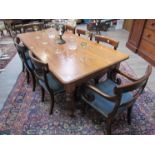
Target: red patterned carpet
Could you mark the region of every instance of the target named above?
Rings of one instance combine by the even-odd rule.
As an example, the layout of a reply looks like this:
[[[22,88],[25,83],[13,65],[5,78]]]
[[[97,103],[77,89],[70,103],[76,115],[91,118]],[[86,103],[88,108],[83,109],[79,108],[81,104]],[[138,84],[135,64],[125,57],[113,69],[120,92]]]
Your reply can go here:
[[[21,73],[18,79],[16,84],[13,89],[0,114],[0,134],[17,134],[21,135],[30,134],[65,134],[92,135],[96,134],[99,135],[106,134],[105,125],[101,115],[97,113],[95,119],[92,118],[92,112],[95,112],[89,107],[86,115],[82,115],[80,108],[77,108],[76,113],[76,118],[71,118],[68,114],[66,108],[65,101],[65,96],[64,94],[56,96],[56,101],[53,115],[49,116],[48,112],[49,108],[49,97],[47,94],[45,103],[41,103],[41,94],[39,86],[36,91],[32,93],[32,84],[27,85],[24,73]],[[155,134],[155,94],[148,88],[146,88],[143,94],[137,101],[134,106],[132,114],[132,125],[127,125],[126,115],[125,111],[114,120],[112,127],[112,134],[124,134],[128,135],[141,134],[145,135],[146,134]],[[123,70],[131,74],[135,74],[126,63],[121,66],[122,70]],[[80,107],[80,104],[77,104],[77,107]]]
[[[11,37],[6,36],[2,38],[0,38],[0,50],[6,55],[8,55],[9,59],[4,60],[0,59],[0,69],[2,69],[6,67],[7,65],[12,59],[15,55],[17,51],[16,50],[15,48]]]

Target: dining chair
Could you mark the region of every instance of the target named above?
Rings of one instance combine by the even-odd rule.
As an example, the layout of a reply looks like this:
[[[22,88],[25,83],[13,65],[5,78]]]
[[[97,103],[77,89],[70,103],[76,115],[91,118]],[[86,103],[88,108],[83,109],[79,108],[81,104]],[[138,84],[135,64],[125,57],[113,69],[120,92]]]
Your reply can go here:
[[[12,38],[14,38],[18,35],[16,34],[22,33],[23,23],[22,25],[22,20],[18,19],[6,19],[8,20],[4,20],[5,25],[6,29],[9,33]]]
[[[5,27],[6,31],[9,33],[10,37],[13,37],[12,32],[11,24],[11,20],[7,19],[8,20],[3,20]]]
[[[75,27],[70,25],[65,25],[66,29],[66,31],[71,31],[74,35],[75,33]]]
[[[0,29],[0,35],[3,36],[4,35],[3,30]]]
[[[116,116],[116,114],[118,114],[120,108],[123,110],[127,109],[127,119],[129,126],[131,123],[131,112],[134,104],[139,96],[142,94],[145,87],[147,83],[149,77],[152,71],[152,68],[149,64],[146,70],[145,75],[140,78],[136,79],[129,75],[117,69],[114,69],[116,73],[121,75],[129,80],[129,82],[124,84],[119,85],[112,80],[108,79],[94,86],[89,84],[86,84],[83,89],[83,93],[81,93],[81,100],[84,104],[85,105],[87,103],[101,114],[102,114],[105,120],[106,124],[106,126],[107,134],[111,134],[111,125],[113,120]],[[123,107],[125,107],[125,108],[121,108]]]
[[[49,114],[52,114],[53,112],[54,104],[55,100],[54,102],[54,96],[57,94],[64,92],[64,88],[63,87],[60,83],[49,70],[48,65],[47,63],[44,63],[40,60],[30,51],[29,52],[32,63],[34,67],[34,72],[37,80],[41,88],[42,96],[42,102],[44,101],[45,91],[47,91],[50,95],[51,102],[50,106],[50,110]]]
[[[95,35],[95,40],[97,43],[102,42],[106,43],[112,46],[113,46],[114,50],[117,50],[118,44],[119,46],[119,41],[117,41],[113,39],[106,36],[100,35]]]
[[[117,50],[118,44],[119,46],[119,41],[117,41],[113,39],[106,36],[100,35],[95,35],[95,40],[97,43],[104,42],[102,43],[107,43],[108,44],[114,48],[114,50]],[[96,84],[97,83],[98,83],[100,78],[104,76],[106,76],[106,74],[103,74],[105,75],[95,77],[94,79]]]
[[[76,29],[76,34],[77,32],[78,36],[83,35],[87,35],[87,33],[88,33],[89,39],[92,40],[93,34],[90,32],[85,31],[85,30],[80,29]]]
[[[28,50],[22,43],[18,37],[17,36],[14,40],[14,44],[17,50],[18,54],[21,59],[22,63],[22,69],[23,73],[26,68],[27,82],[28,84],[30,81],[30,74],[32,78],[33,87],[33,91],[35,91],[36,83],[36,81],[34,73],[32,64],[30,58],[28,51]]]
[[[6,29],[3,21],[0,21],[0,35],[3,36],[4,36],[4,32],[2,32]]]
[[[23,27],[23,32],[30,32],[35,31],[39,31],[43,29],[44,29],[44,22],[31,22],[33,23],[24,24]]]

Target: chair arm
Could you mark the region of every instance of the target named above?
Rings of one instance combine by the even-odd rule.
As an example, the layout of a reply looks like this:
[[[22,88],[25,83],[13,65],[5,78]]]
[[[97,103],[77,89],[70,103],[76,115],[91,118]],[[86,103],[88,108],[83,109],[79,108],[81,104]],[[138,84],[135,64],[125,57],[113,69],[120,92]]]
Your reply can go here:
[[[95,92],[105,98],[111,101],[114,101],[116,98],[116,96],[111,96],[107,94],[104,92],[103,92],[96,87],[92,85],[88,84],[84,86],[86,87],[86,88],[91,90]]]
[[[130,75],[125,73],[126,72],[119,71],[121,70],[116,69],[116,72],[121,75],[132,81],[137,81],[139,79],[134,78]]]

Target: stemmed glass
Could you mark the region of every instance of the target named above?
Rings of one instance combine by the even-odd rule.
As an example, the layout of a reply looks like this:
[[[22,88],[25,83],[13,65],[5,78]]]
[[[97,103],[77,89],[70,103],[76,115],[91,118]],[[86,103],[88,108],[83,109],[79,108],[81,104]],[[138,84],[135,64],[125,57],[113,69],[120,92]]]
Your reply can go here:
[[[75,37],[72,36],[69,38],[68,47],[70,50],[76,50],[77,49],[77,45]]]
[[[54,39],[56,36],[56,30],[55,29],[51,29],[48,33],[48,37],[51,39]]]

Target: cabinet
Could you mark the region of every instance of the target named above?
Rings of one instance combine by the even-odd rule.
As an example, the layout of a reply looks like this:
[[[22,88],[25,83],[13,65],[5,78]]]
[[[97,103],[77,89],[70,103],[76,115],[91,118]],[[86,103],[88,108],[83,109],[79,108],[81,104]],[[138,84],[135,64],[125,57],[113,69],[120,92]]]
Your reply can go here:
[[[140,20],[134,20],[132,26],[129,36],[129,38],[127,44],[126,44],[129,49],[130,49],[141,56],[142,57],[147,61],[153,65],[155,66],[155,19],[151,19],[147,20],[142,19]]]
[[[124,21],[123,28],[128,31],[130,32],[131,30],[132,25],[133,21],[133,19],[125,19]]]

